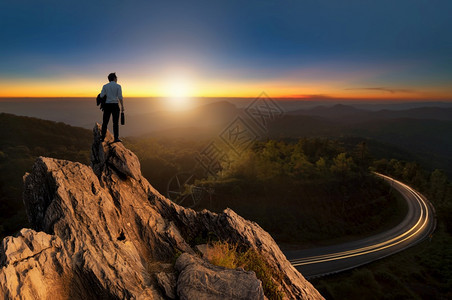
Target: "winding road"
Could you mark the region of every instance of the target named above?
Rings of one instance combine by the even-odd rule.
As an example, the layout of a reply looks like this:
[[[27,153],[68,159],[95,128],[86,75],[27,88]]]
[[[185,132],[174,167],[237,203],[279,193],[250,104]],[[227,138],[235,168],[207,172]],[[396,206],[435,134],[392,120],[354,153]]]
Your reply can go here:
[[[406,249],[429,237],[435,229],[436,225],[436,218],[434,208],[428,200],[418,192],[409,186],[388,176],[378,173],[374,173],[378,176],[384,179],[404,197],[408,205],[408,209],[407,214],[401,223],[391,229],[376,235],[363,239],[342,244],[325,247],[290,251],[285,251],[284,253],[291,263],[307,278],[313,278],[348,270],[383,258]]]

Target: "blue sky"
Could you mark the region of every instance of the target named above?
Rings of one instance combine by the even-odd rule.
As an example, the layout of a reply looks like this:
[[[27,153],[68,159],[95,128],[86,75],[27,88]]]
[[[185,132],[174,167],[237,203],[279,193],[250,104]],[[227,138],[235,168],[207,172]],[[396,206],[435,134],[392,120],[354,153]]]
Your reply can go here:
[[[173,77],[181,77],[193,84],[192,95],[218,95],[234,93],[238,96],[256,94],[265,89],[280,95],[299,95],[322,94],[340,97],[384,97],[400,93],[360,89],[379,87],[403,91],[401,97],[427,97],[446,98],[451,95],[452,71],[452,1],[268,1],[121,1],[45,1],[1,1],[0,6],[0,72],[1,88],[12,93],[22,85],[32,96],[38,85],[42,87],[36,94],[43,94],[70,93],[71,83],[78,82],[81,92],[88,95],[110,71],[116,71],[120,80],[129,85],[131,94],[166,94],[161,86]]]

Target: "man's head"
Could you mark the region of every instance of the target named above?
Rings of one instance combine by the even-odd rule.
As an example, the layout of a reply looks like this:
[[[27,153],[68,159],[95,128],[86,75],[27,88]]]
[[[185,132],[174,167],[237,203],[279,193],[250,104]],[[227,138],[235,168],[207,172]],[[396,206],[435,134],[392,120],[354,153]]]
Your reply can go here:
[[[110,82],[113,81],[117,80],[117,78],[116,73],[111,73],[108,75],[108,79]]]

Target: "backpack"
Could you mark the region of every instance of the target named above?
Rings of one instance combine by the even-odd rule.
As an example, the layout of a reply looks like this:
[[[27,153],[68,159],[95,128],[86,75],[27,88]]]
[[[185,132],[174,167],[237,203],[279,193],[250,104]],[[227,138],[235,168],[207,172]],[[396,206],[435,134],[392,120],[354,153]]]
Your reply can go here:
[[[106,95],[102,97],[101,97],[99,93],[96,99],[96,105],[99,106],[100,104],[100,109],[103,110],[104,108],[104,104],[105,106],[107,96]]]

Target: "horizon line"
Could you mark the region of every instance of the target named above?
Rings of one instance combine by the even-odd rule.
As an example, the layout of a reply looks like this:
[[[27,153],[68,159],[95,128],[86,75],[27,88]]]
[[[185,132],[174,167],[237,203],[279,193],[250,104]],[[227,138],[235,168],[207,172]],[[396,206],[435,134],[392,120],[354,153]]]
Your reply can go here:
[[[283,96],[272,97],[268,96],[269,98],[280,101],[323,101],[327,102],[342,101],[358,102],[365,101],[392,102],[452,102],[452,98],[402,98],[372,97],[358,97],[354,98],[350,97],[305,97]],[[95,96],[0,96],[0,101],[11,99],[50,99],[54,100],[61,99],[95,99]],[[261,96],[249,97],[251,96],[188,96],[182,98],[193,99],[256,99]],[[175,98],[170,96],[132,96],[123,98],[127,99],[170,99]]]

